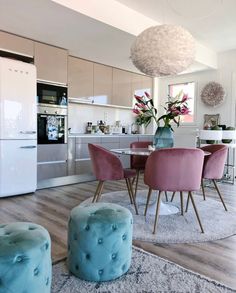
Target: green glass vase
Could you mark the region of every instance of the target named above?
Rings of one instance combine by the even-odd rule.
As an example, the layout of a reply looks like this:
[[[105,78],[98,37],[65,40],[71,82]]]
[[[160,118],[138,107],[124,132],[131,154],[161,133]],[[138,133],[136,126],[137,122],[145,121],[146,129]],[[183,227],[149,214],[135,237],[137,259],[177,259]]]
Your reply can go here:
[[[174,143],[173,136],[173,131],[168,127],[158,127],[154,135],[153,144],[154,145],[156,149],[165,148],[169,148],[173,147]]]

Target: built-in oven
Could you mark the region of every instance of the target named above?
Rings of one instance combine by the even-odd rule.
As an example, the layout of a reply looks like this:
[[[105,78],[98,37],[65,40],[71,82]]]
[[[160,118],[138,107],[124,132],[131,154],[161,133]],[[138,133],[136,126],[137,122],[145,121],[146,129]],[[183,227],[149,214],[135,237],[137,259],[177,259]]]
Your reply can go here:
[[[67,91],[67,87],[62,85],[50,84],[49,83],[37,82],[37,95],[38,103],[41,104],[46,104],[60,106],[64,106],[64,107],[68,105],[68,98]]]
[[[47,106],[49,107],[47,107],[40,105],[41,106],[38,106],[37,121],[38,133],[37,141],[38,139],[38,144],[62,144],[67,143],[67,108],[53,107]]]

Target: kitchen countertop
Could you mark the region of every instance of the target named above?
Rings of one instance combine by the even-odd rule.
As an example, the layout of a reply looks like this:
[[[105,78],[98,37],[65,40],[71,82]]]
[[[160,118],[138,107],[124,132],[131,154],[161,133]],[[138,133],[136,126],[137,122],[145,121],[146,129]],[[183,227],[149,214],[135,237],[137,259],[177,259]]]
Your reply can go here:
[[[70,137],[131,137],[138,136],[136,137],[141,136],[151,136],[154,134],[93,134],[77,133],[71,133],[67,136]]]

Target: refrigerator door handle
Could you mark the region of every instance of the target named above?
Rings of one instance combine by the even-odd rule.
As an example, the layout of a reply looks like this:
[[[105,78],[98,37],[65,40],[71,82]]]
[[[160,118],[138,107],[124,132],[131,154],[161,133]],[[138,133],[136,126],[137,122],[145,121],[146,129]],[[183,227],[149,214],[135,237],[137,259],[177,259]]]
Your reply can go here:
[[[20,134],[36,134],[36,131],[20,131]]]
[[[32,146],[28,145],[30,146],[22,146],[19,148],[26,149],[32,149],[37,147],[32,145],[30,145]]]

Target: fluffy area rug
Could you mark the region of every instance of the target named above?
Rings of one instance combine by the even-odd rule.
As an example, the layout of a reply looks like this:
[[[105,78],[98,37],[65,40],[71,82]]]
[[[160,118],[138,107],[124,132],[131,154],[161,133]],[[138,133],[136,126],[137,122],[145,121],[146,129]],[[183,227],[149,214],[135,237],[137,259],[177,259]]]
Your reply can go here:
[[[115,280],[107,282],[89,282],[81,280],[77,278],[68,272],[66,261],[62,261],[55,265],[53,267],[52,293],[86,293],[90,292],[109,293],[129,293],[133,292],[138,293],[144,292],[153,293],[188,293],[198,293],[202,292],[207,293],[227,293],[236,292],[236,291],[217,282],[206,278],[202,276],[152,254],[146,252],[140,249],[133,247],[133,251],[131,267],[126,274]]]
[[[216,240],[228,237],[232,235],[236,234],[236,212],[229,208],[229,211],[225,211],[221,202],[209,198],[205,201],[200,196],[195,196],[194,198],[205,233],[201,233],[192,205],[190,202],[188,212],[181,216],[180,212],[170,215],[161,215],[158,222],[157,233],[154,235],[152,234],[154,222],[154,218],[156,203],[152,201],[150,208],[150,212],[146,218],[143,216],[145,207],[144,203],[147,197],[147,190],[138,191],[137,198],[137,202],[139,211],[139,215],[137,216],[134,211],[133,205],[130,204],[128,193],[125,191],[120,191],[103,194],[100,200],[102,202],[115,203],[130,209],[134,218],[133,239],[157,243],[185,243],[202,242]],[[179,195],[176,193],[174,200],[171,204],[179,208]],[[90,198],[81,203],[81,205],[91,202],[92,198]],[[187,194],[184,195],[184,208],[186,203]],[[152,200],[156,198],[156,194],[152,194]]]

